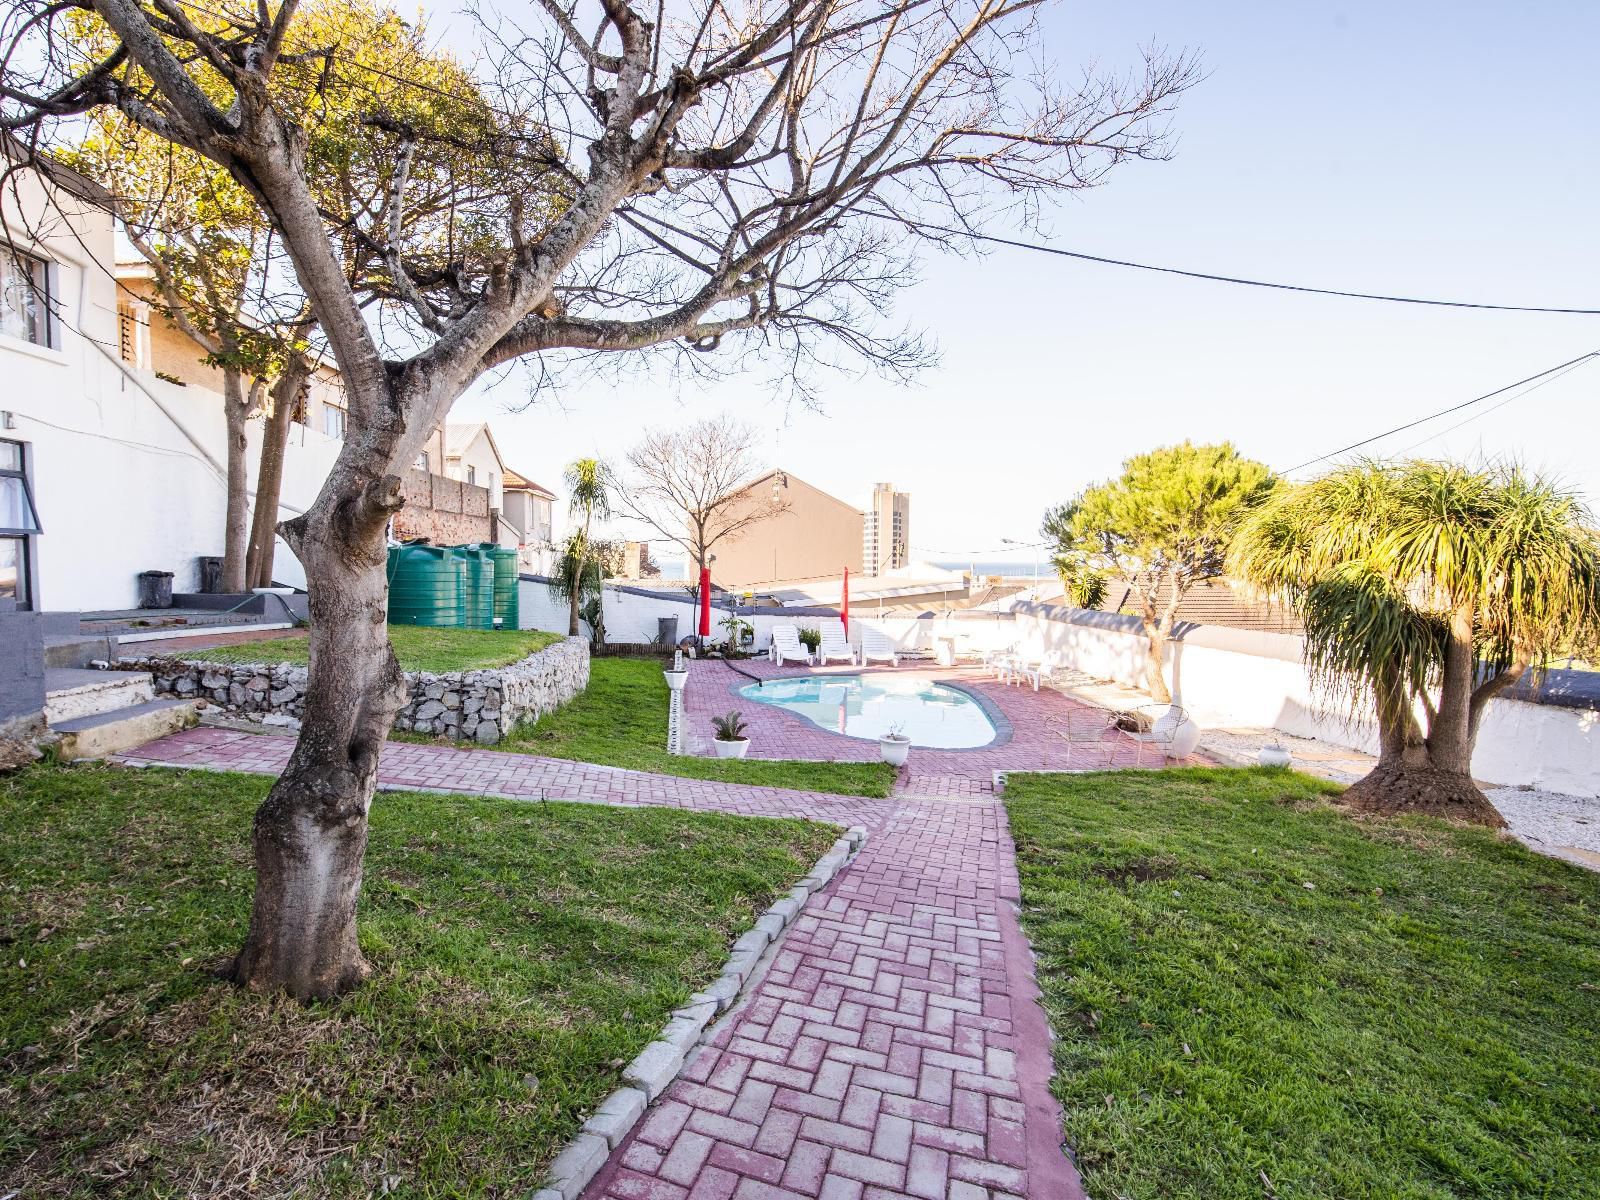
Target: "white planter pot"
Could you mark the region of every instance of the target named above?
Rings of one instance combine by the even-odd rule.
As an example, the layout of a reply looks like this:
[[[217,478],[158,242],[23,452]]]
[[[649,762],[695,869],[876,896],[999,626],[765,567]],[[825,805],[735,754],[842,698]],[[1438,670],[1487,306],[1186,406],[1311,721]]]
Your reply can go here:
[[[1185,719],[1173,729],[1170,755],[1176,759],[1186,758],[1195,752],[1199,745],[1202,733],[1201,727],[1191,719]]]
[[[895,738],[886,736],[879,738],[880,752],[883,761],[897,767],[904,764],[908,757],[911,744],[908,738]]]
[[[1288,768],[1292,761],[1292,755],[1288,749],[1280,745],[1269,745],[1261,748],[1258,753],[1258,762],[1260,766],[1272,768]]]
[[[681,692],[685,687],[688,675],[687,671],[680,671],[664,670],[663,675],[671,692]]]
[[[714,744],[716,756],[722,759],[745,759],[749,746],[749,738],[743,738],[735,740],[715,740]]]

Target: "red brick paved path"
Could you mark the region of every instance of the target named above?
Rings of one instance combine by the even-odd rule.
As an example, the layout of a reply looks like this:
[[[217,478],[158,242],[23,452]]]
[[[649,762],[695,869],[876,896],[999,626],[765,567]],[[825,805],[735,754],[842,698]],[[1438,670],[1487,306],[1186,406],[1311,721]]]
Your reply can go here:
[[[379,776],[384,785],[807,817],[868,827],[870,840],[855,862],[806,905],[764,976],[615,1154],[585,1194],[588,1199],[885,1200],[993,1200],[1081,1198],[1075,1172],[1061,1149],[1060,1114],[1049,1092],[1050,1042],[1016,915],[1017,876],[1002,804],[991,796],[959,800],[903,794],[884,801],[695,780],[484,750],[390,742]],[[118,758],[126,763],[277,773],[288,757],[292,738],[201,728],[174,734]]]

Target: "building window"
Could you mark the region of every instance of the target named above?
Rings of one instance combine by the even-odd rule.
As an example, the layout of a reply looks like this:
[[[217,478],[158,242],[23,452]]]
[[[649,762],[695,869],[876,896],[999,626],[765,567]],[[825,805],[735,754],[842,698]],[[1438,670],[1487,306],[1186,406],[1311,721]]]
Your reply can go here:
[[[345,436],[346,422],[346,414],[344,409],[329,404],[324,406],[323,415],[324,433],[331,438],[342,440]]]
[[[418,454],[414,464],[414,468],[426,472],[430,471],[430,461],[428,453],[424,451]]]
[[[474,465],[468,465],[466,472],[466,482],[470,485],[476,485],[476,470]]]
[[[28,568],[30,537],[42,532],[26,468],[27,464],[23,446],[17,442],[0,440],[0,608],[31,608],[31,591]]]
[[[0,252],[0,333],[43,347],[52,347],[51,265],[43,259],[13,249]]]

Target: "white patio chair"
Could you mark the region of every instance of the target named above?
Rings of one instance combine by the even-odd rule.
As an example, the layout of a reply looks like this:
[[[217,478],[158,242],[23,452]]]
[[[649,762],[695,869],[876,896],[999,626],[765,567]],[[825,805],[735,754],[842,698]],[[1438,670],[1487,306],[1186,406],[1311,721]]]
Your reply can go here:
[[[1058,652],[1052,651],[1036,656],[1016,654],[1009,658],[1007,682],[1031,682],[1033,692],[1038,692],[1042,680],[1048,681],[1059,663]]]
[[[795,627],[786,625],[774,626],[771,646],[769,650],[769,658],[780,666],[786,661],[797,661],[811,666],[813,660],[811,652],[800,642]]]
[[[819,648],[816,657],[819,665],[826,665],[835,660],[842,660],[852,665],[856,664],[856,653],[848,640],[843,626],[841,622],[837,629],[822,628]]]
[[[1188,757],[1197,749],[1201,731],[1181,706],[1169,703],[1155,703],[1136,707],[1129,715],[1138,729],[1129,733],[1137,745],[1137,765],[1144,766],[1147,754],[1157,766]]]
[[[861,653],[862,665],[875,661],[889,661],[893,666],[898,666],[898,651],[894,643],[884,634],[875,630],[868,629],[863,631]]]

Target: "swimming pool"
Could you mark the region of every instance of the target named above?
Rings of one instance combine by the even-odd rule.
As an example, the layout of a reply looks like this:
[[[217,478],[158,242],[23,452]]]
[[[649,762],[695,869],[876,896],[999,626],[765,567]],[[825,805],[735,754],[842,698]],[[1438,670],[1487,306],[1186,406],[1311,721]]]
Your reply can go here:
[[[994,740],[997,731],[983,707],[966,692],[928,680],[888,675],[880,676],[810,676],[767,681],[764,686],[750,684],[740,689],[740,696],[801,715],[823,729],[857,738],[877,740],[896,725],[916,746],[951,749],[980,747]]]

